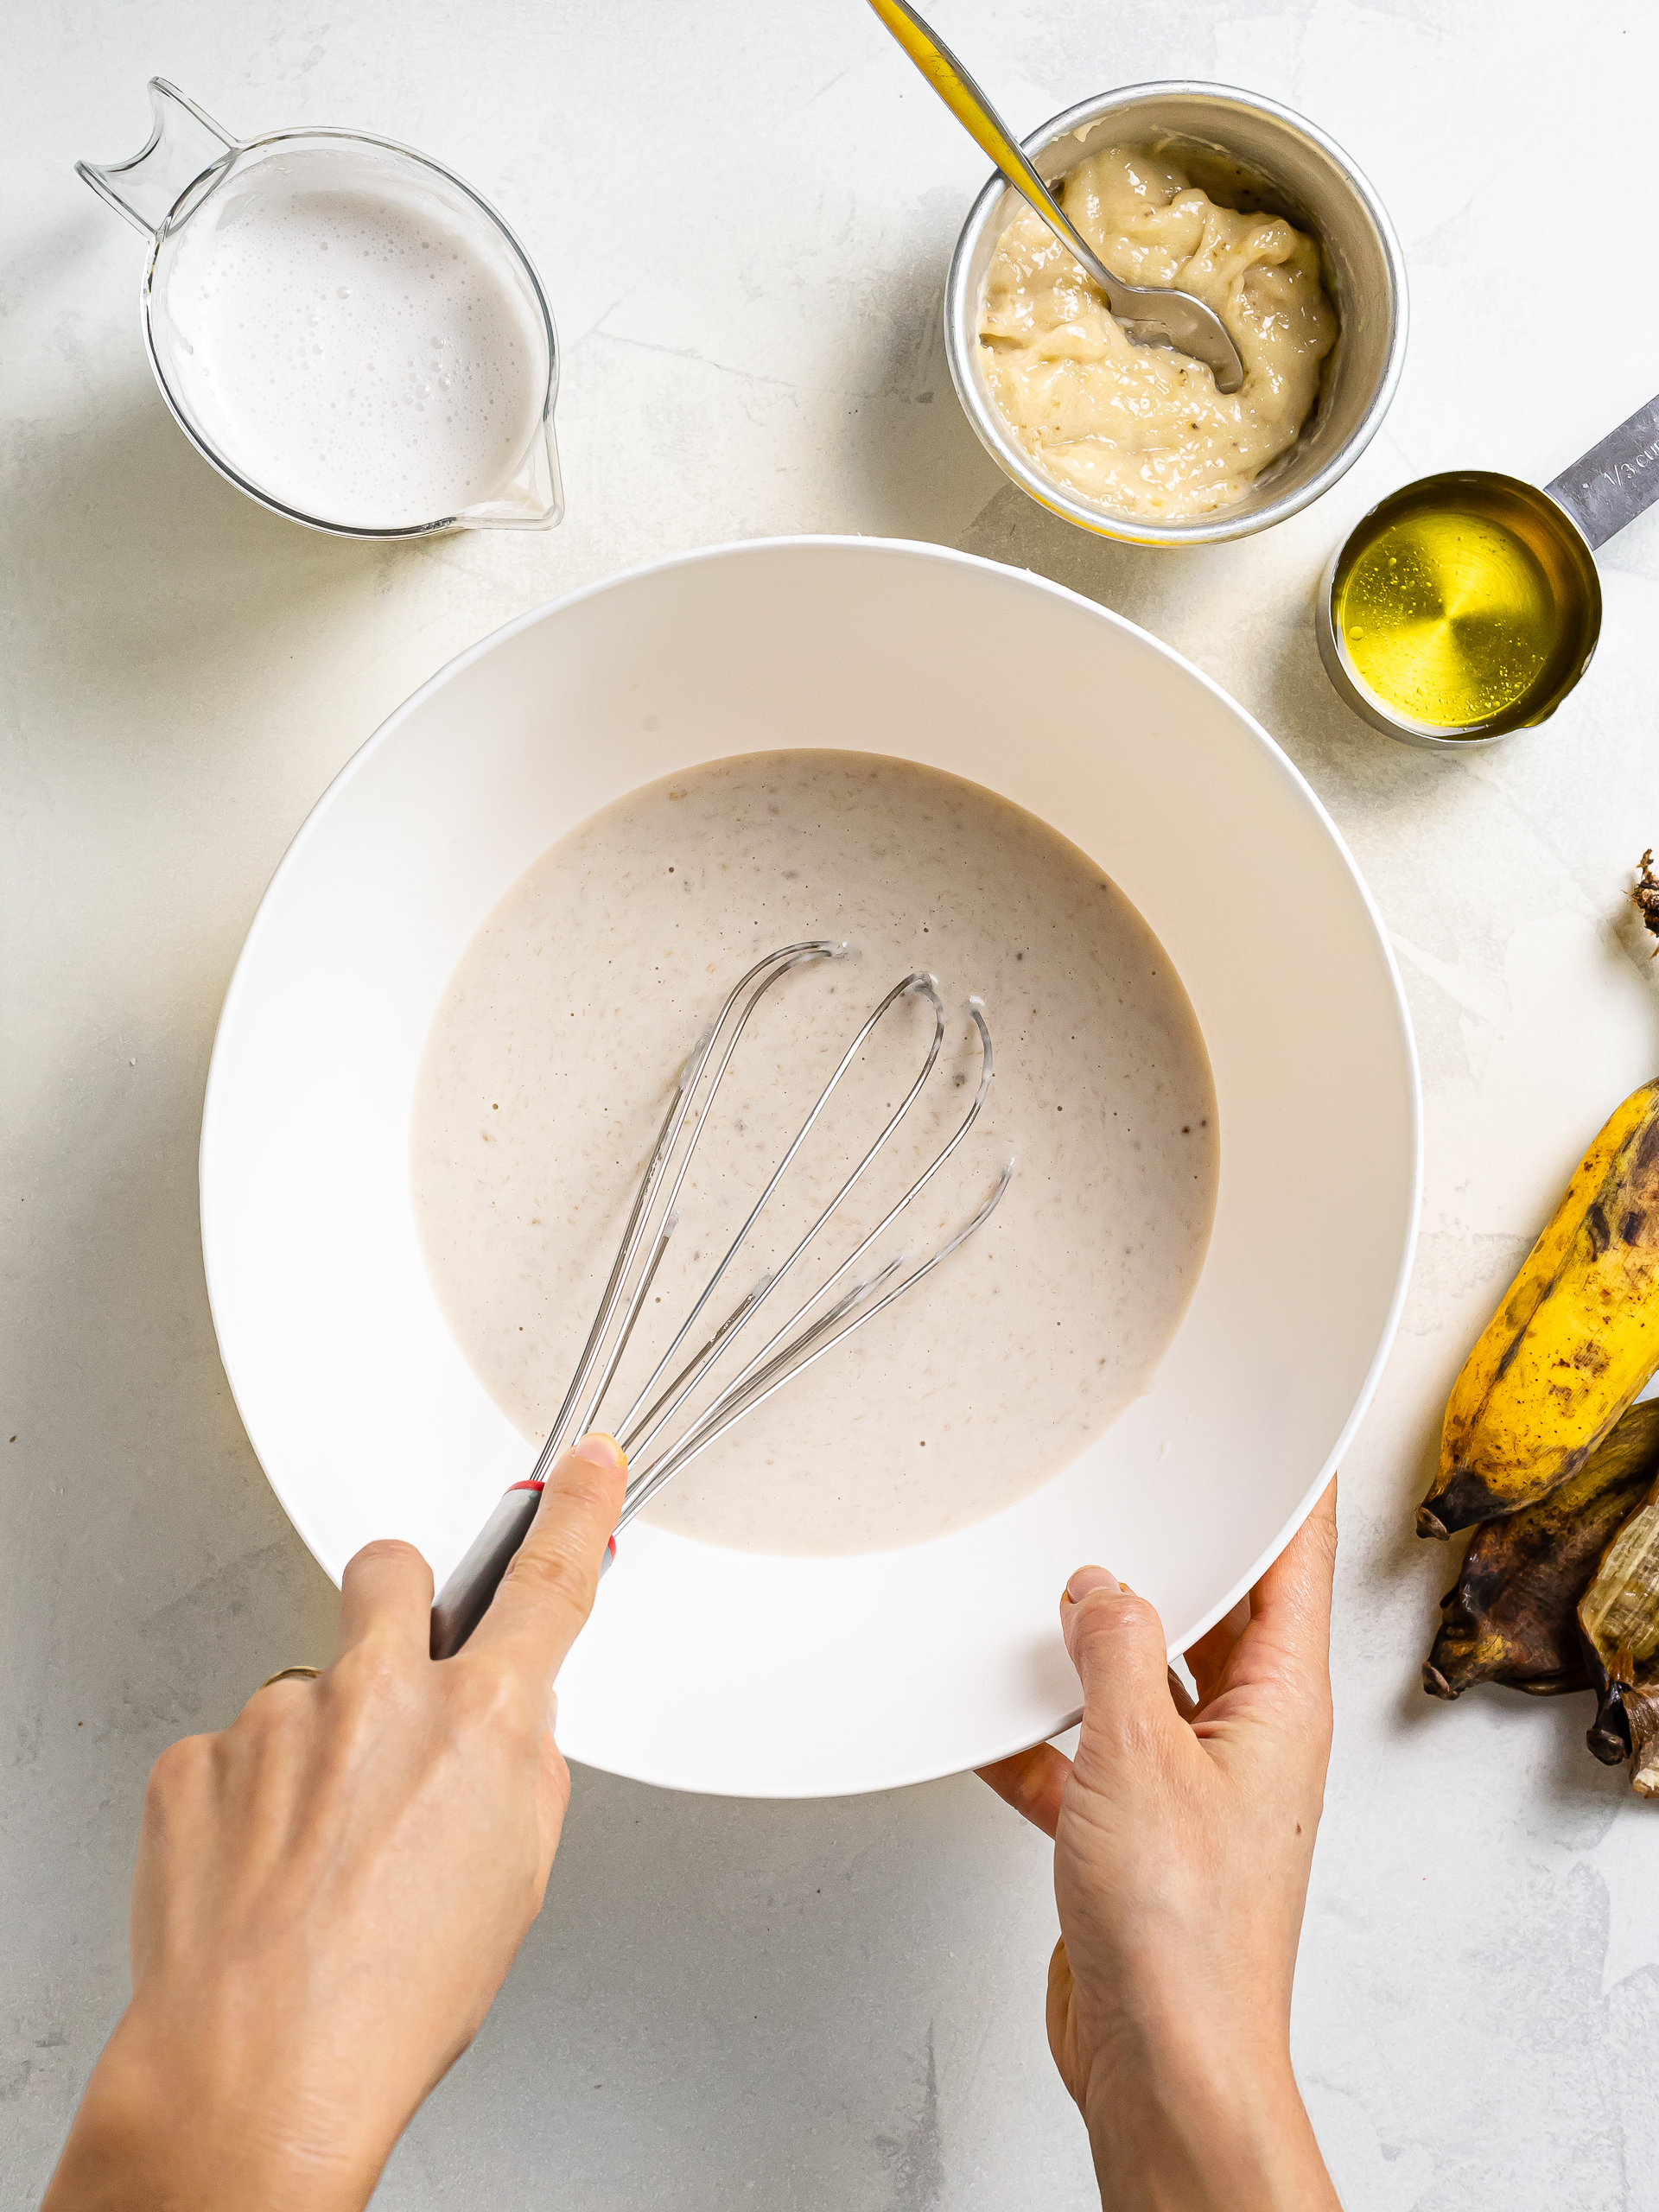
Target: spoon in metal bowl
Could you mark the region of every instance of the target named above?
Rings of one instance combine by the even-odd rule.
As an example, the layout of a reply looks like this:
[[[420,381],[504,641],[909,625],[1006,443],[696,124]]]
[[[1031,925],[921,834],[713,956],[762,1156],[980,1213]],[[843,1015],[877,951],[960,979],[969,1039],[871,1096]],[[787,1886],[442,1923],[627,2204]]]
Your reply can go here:
[[[874,10],[940,97],[1010,183],[1046,221],[1104,296],[1113,315],[1135,327],[1130,334],[1141,342],[1166,341],[1211,368],[1218,391],[1232,392],[1243,383],[1243,365],[1226,328],[1214,311],[1193,296],[1173,289],[1129,284],[1113,276],[1075,227],[973,79],[906,0],[869,0]]]

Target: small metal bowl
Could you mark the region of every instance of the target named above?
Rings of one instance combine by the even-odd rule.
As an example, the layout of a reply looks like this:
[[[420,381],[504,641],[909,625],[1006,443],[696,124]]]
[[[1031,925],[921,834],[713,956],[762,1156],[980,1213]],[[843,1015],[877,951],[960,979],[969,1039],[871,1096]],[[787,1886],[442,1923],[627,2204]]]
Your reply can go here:
[[[1300,117],[1262,97],[1212,85],[1179,81],[1131,86],[1080,103],[1055,118],[1023,143],[1043,180],[1052,184],[1092,152],[1110,145],[1150,146],[1177,162],[1218,203],[1281,214],[1320,241],[1325,283],[1341,327],[1326,369],[1319,404],[1296,442],[1234,505],[1191,520],[1159,523],[1118,514],[1068,492],[1026,454],[992,397],[981,364],[978,325],[984,284],[997,242],[1027,203],[996,175],[976,200],[952,257],[944,299],[947,353],[959,400],[984,446],[1012,479],[1043,506],[1092,532],[1124,542],[1163,546],[1201,544],[1249,536],[1300,511],[1335,483],[1368,445],[1391,401],[1402,365],[1408,327],[1404,261],[1391,225],[1374,191],[1332,141]]]

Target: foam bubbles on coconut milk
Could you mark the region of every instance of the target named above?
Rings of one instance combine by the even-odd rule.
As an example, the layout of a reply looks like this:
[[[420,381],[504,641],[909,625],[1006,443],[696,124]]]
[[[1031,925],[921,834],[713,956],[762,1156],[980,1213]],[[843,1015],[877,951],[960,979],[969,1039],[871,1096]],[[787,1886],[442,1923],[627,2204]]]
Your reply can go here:
[[[181,236],[165,302],[176,347],[168,368],[181,401],[223,459],[263,493],[308,517],[348,527],[397,530],[435,522],[502,493],[523,461],[541,420],[549,365],[538,304],[503,240],[432,188],[371,156],[295,149],[231,175]]]

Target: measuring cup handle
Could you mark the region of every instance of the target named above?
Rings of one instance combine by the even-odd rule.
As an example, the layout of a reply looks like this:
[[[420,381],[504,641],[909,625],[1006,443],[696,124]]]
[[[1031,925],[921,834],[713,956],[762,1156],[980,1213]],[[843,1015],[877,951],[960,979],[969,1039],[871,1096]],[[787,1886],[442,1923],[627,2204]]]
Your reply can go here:
[[[225,162],[238,143],[168,81],[155,77],[148,84],[153,118],[150,137],[138,154],[125,162],[100,168],[79,161],[76,173],[137,229],[153,239],[161,233],[192,186]]]
[[[1654,397],[1544,487],[1547,493],[1573,518],[1593,550],[1605,543],[1659,499],[1659,397]]]

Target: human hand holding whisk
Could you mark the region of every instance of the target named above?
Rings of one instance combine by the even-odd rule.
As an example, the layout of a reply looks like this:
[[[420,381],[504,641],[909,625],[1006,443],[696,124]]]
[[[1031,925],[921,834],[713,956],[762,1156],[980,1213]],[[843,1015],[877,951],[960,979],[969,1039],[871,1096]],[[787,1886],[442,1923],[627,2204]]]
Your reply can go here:
[[[588,1435],[550,1470],[535,1522],[465,1652],[439,1663],[428,1656],[432,1573],[412,1545],[372,1542],[345,1569],[336,1659],[315,1680],[276,1679],[261,1688],[226,1730],[177,1742],[155,1765],[146,1797],[130,1904],[131,2000],[95,2069],[45,2201],[46,2212],[120,2207],[122,2212],[341,2212],[364,2205],[412,2113],[474,2038],[542,1902],[569,1796],[569,1777],[554,1738],[554,1679],[591,1607],[605,1549],[621,1505],[626,1465],[610,1438]]]

